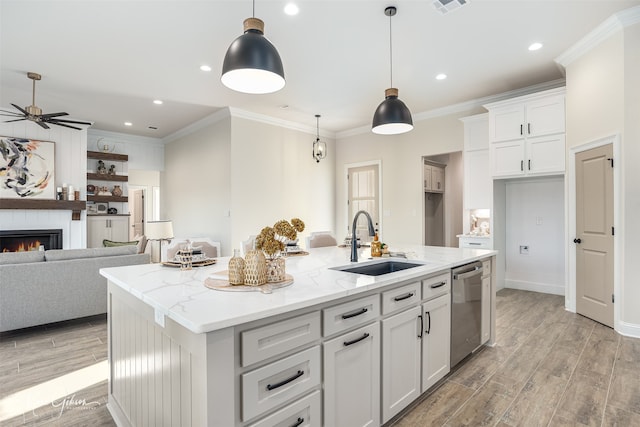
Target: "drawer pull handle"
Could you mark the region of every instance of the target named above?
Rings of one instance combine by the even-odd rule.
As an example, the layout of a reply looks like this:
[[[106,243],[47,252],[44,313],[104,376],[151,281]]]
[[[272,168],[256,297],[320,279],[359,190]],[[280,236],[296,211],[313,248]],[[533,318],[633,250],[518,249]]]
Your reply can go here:
[[[357,312],[349,314],[344,314],[342,315],[342,319],[347,319],[361,315],[367,312],[368,310],[367,308],[363,308]]]
[[[408,299],[414,296],[414,293],[409,293],[407,294],[399,297],[395,297],[394,300],[395,301],[397,302]]]
[[[428,326],[426,331],[424,331],[428,334],[430,334],[431,323],[430,312],[425,313],[427,314],[428,318]]]
[[[478,242],[477,242],[468,242],[469,245],[476,245],[478,246],[482,244]]]
[[[304,371],[300,370],[298,370],[296,374],[295,374],[291,377],[280,382],[272,385],[273,384],[268,384],[266,388],[270,391],[276,389],[289,383],[300,377],[304,374]]]
[[[344,344],[344,346],[349,346],[353,344],[355,344],[369,337],[369,333],[366,333],[361,337],[351,341],[346,341],[342,344]]]
[[[433,289],[439,288],[447,284],[445,283],[447,282],[443,281],[437,284],[434,284],[430,285],[430,288]]]
[[[423,316],[421,315],[417,316],[420,318],[420,335],[419,333],[418,338],[423,338],[423,326],[424,328]]]
[[[304,422],[304,418],[300,417],[299,416],[295,424],[292,425],[292,427],[299,427]]]

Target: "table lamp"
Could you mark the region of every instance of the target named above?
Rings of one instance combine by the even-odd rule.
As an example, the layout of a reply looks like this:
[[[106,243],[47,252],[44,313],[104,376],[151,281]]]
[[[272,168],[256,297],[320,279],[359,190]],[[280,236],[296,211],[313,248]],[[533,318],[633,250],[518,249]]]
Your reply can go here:
[[[162,262],[162,241],[166,240],[168,241],[174,237],[173,229],[171,220],[164,220],[160,221],[150,221],[145,224],[145,229],[146,235],[148,240],[159,240],[159,254],[160,262]]]

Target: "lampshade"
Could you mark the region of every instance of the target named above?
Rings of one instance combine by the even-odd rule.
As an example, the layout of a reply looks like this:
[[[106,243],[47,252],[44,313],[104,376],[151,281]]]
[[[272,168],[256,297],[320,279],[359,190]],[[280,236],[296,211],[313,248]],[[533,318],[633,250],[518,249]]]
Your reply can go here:
[[[404,133],[413,129],[413,125],[411,113],[408,108],[398,97],[398,89],[393,87],[393,70],[391,28],[391,17],[395,15],[397,11],[396,7],[390,6],[384,10],[385,15],[389,17],[390,33],[389,41],[391,87],[385,90],[385,99],[377,108],[374,114],[372,125],[372,133],[387,135]]]
[[[166,220],[162,221],[152,221],[146,222],[145,227],[145,232],[147,239],[152,240],[163,240],[172,239],[174,236],[172,224],[172,220]]]
[[[377,108],[373,117],[372,132],[385,135],[405,133],[413,129],[413,125],[411,113],[406,105],[398,97],[398,89],[394,88],[385,89],[385,99]]]
[[[245,93],[256,94],[262,94],[275,92],[285,87],[284,70],[279,53],[269,40],[264,37],[264,22],[257,18],[247,18],[244,22],[244,34],[235,39],[228,48],[224,59],[221,80],[223,84],[233,90]]]

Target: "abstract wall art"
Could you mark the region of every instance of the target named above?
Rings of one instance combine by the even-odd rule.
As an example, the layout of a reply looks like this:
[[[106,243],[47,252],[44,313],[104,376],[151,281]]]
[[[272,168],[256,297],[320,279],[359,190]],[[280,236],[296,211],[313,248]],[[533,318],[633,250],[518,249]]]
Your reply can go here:
[[[55,143],[48,141],[0,136],[0,198],[55,199],[55,184],[54,177],[55,155]]]

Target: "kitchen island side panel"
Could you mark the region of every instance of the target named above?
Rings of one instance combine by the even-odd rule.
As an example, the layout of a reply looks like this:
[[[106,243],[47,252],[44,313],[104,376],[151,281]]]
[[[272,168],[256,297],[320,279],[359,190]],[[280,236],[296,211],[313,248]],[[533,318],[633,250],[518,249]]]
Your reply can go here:
[[[168,318],[164,318],[164,328],[154,321],[154,309],[135,297],[109,282],[108,331],[108,346],[110,365],[108,408],[118,426],[170,425],[175,426],[209,426],[234,425],[236,385],[234,381],[234,340],[233,327],[206,334],[195,334]]]

